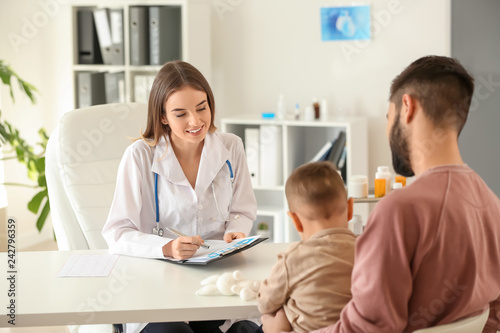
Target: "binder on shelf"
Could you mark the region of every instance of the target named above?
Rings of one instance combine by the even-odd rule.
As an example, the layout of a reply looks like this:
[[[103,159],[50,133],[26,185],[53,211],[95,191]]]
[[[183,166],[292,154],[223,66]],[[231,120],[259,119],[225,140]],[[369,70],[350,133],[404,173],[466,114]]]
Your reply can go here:
[[[150,58],[150,65],[162,65],[166,62],[172,60],[177,60],[181,59],[181,39],[181,8],[174,6],[151,6],[149,9],[149,36]]]
[[[260,153],[259,162],[261,171],[266,170],[266,172],[261,172],[259,183],[263,186],[279,186],[283,185],[282,160],[282,127],[273,125],[260,125],[260,132],[259,141]]]
[[[149,12],[148,7],[143,7],[137,6],[135,7],[130,7],[130,59],[131,65],[136,66],[149,65]]]
[[[341,176],[344,181],[345,184],[348,184],[347,173],[347,162],[346,164],[347,156],[347,146],[344,146],[344,149],[340,159],[337,166],[337,169],[341,171]]]
[[[123,14],[123,9],[109,9],[110,20],[111,38],[112,42],[111,63],[114,65],[124,65],[124,45]]]
[[[259,140],[260,132],[258,128],[245,128],[245,148],[246,158],[251,179],[252,186],[259,186],[259,157],[260,153],[259,144]]]
[[[334,143],[328,156],[328,160],[334,164],[337,168],[338,170],[339,166],[339,162],[342,156],[342,154],[345,148],[346,140],[346,135],[345,131],[341,131],[338,136]]]
[[[103,62],[98,40],[97,33],[95,28],[93,12],[90,10],[81,9],[77,11],[77,30],[78,64],[102,64]]]
[[[78,108],[88,107],[93,105],[102,104],[106,104],[105,83],[104,79],[105,73],[103,72],[78,72],[77,77],[78,105],[77,103]]]
[[[328,141],[317,153],[310,161],[311,162],[326,161],[331,150],[333,143],[330,141]]]
[[[112,64],[112,45],[111,31],[108,16],[108,9],[104,8],[100,8],[98,9],[94,9],[93,13],[94,17],[95,26],[97,33],[100,48],[104,64],[108,65]]]
[[[118,72],[114,73],[106,72],[104,77],[105,85],[106,103],[125,103],[125,76],[124,72]]]

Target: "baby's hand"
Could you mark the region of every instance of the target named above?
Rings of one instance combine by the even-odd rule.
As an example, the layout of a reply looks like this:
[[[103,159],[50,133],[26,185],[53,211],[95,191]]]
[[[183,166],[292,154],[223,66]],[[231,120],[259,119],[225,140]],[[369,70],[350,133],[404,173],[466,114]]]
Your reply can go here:
[[[228,243],[235,239],[245,238],[246,236],[244,233],[240,232],[231,232],[233,233],[229,233],[225,234],[223,239]]]

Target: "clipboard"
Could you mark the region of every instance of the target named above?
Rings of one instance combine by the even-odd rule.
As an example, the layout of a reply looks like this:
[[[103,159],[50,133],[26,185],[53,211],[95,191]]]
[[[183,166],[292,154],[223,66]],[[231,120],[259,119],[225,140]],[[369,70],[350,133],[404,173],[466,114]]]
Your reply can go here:
[[[268,239],[268,237],[255,236],[251,236],[241,239],[237,239],[230,243],[226,243],[225,241],[220,241],[208,240],[204,243],[210,245],[210,249],[207,250],[200,248],[196,254],[192,258],[186,259],[162,258],[161,260],[176,264],[199,265],[207,265],[210,263],[226,258],[238,253],[246,250]]]

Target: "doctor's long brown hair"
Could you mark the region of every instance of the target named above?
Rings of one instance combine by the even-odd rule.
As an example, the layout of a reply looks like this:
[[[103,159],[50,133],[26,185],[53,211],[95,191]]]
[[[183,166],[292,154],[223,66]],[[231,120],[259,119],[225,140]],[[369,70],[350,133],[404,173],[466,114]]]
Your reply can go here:
[[[165,105],[168,98],[175,92],[183,88],[188,86],[196,90],[205,92],[207,95],[207,100],[211,113],[211,123],[208,131],[211,133],[215,132],[216,128],[214,124],[215,108],[215,103],[212,91],[205,77],[193,66],[186,62],[177,60],[175,61],[167,62],[159,71],[154,80],[149,97],[147,123],[146,130],[141,134],[141,138],[150,146],[156,146],[160,140],[162,136],[170,135],[170,126],[162,124],[161,120],[165,113]]]

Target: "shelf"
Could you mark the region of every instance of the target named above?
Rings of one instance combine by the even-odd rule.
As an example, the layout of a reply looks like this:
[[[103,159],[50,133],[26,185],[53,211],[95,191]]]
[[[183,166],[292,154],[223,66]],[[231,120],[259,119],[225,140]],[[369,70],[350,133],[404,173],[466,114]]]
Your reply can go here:
[[[303,127],[344,127],[351,123],[358,122],[364,122],[367,120],[362,117],[328,117],[324,119],[320,119],[311,121],[302,120],[270,119],[264,119],[257,115],[241,115],[243,116],[235,117],[231,118],[231,117],[222,119],[221,122],[222,123],[237,125],[281,125]]]
[[[344,131],[346,135],[346,158],[345,181],[347,182],[351,175],[367,174],[368,156],[367,119],[360,117],[330,117],[326,119],[313,121],[295,120],[262,119],[260,114],[246,115],[221,119],[221,131],[233,133],[241,138],[247,150],[249,147],[251,152],[260,154],[259,142],[255,143],[251,140],[245,144],[246,128],[259,128],[263,125],[277,126],[275,133],[279,133],[278,138],[274,143],[281,142],[276,154],[270,156],[277,161],[265,161],[272,165],[278,165],[276,170],[280,170],[279,175],[280,183],[284,184],[294,169],[310,161],[325,144],[338,137],[340,132]],[[290,242],[300,239],[291,221],[286,214],[288,208],[283,185],[277,186],[254,186],[254,192],[257,200],[259,216],[268,217],[274,221],[273,229],[275,241]],[[255,174],[260,175],[261,161],[259,156],[258,167],[255,167],[255,159],[251,159],[252,167],[256,170]],[[363,211],[368,207],[359,204],[356,208],[356,214],[364,215]],[[374,202],[379,199],[365,199]],[[262,180],[253,180],[258,184]],[[280,218],[279,222],[273,220]],[[272,210],[267,210],[270,205]]]
[[[91,65],[79,64],[77,65],[73,65],[73,70],[76,71],[93,71],[104,72],[108,71],[111,72],[124,71],[126,70],[126,66],[122,65],[107,65],[97,64]]]
[[[128,66],[128,70],[132,71],[143,72],[158,72],[161,68],[163,66]]]
[[[375,196],[373,195],[369,195],[368,197],[364,198],[354,198],[354,203],[376,203],[382,199],[383,198],[375,198]]]
[[[259,191],[259,190],[268,191],[278,191],[283,192],[284,190],[284,186],[253,186],[253,189]]]
[[[105,0],[100,1],[92,0],[70,0],[71,14],[72,38],[71,47],[72,47],[73,97],[75,107],[89,106],[108,102],[116,102],[116,95],[119,95],[119,101],[132,102],[142,102],[147,101],[152,79],[163,66],[153,65],[144,65],[138,66],[132,65],[132,41],[131,26],[131,8],[155,6],[180,8],[180,26],[174,31],[178,31],[180,38],[180,47],[177,56],[169,55],[167,59],[175,59],[179,58],[192,64],[211,82],[211,32],[210,13],[211,2],[204,0]],[[121,26],[116,15],[112,18],[109,13],[108,20],[111,33],[116,32],[121,28],[121,33],[111,37],[121,38],[118,43],[114,38],[112,43],[117,43],[123,52],[123,65],[95,64],[81,64],[81,59],[79,53],[79,45],[78,14],[79,10],[90,10],[103,8],[117,9],[121,10]],[[104,74],[109,78],[104,82],[101,74],[80,76],[80,72],[91,72],[108,73],[124,72],[123,76]],[[170,30],[160,25],[160,40],[164,41],[165,33]],[[141,16],[148,26],[143,29],[151,29],[149,16]],[[140,78],[136,87],[136,78],[141,75],[152,78]],[[89,42],[88,35],[80,40]],[[175,37],[170,45],[177,45]],[[94,48],[86,44],[86,50]],[[97,32],[93,38],[99,39]],[[173,22],[170,20],[165,20],[161,22]],[[88,25],[88,16],[86,16],[86,21]],[[91,62],[91,58],[84,61]],[[149,61],[139,63],[150,63],[151,59]],[[77,86],[81,84],[82,90]],[[103,91],[105,96],[103,103]],[[143,46],[139,50],[144,50]],[[85,103],[80,103],[83,99]],[[80,31],[89,31],[85,29]]]
[[[278,215],[283,214],[283,207],[281,207],[275,206],[277,207],[269,206],[260,206],[257,210],[257,216],[274,216]]]

